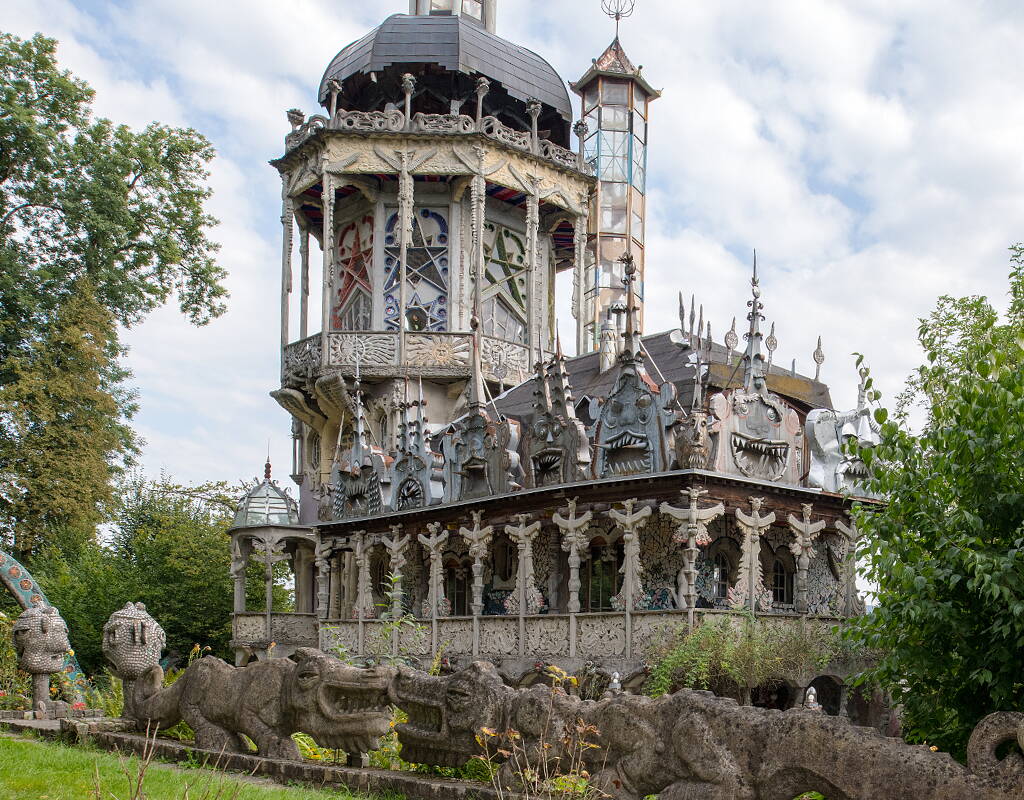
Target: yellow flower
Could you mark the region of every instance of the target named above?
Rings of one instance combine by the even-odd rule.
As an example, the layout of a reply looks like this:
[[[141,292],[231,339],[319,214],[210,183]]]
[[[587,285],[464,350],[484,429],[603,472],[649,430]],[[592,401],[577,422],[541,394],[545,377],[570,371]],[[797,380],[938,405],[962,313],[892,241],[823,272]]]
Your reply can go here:
[[[486,727],[481,727],[481,733],[488,737],[493,737],[497,735],[496,731],[490,728]]]
[[[932,745],[929,749],[933,752],[937,752],[939,748],[936,746]]]

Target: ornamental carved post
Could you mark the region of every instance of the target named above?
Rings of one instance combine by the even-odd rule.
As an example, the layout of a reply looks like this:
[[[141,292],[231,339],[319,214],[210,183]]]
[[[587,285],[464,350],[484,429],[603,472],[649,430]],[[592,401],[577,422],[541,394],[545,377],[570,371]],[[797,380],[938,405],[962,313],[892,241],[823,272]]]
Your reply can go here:
[[[483,106],[485,96],[489,93],[490,87],[490,81],[484,77],[478,77],[476,84],[477,103],[476,116],[477,131],[481,129],[484,112]]]
[[[573,614],[580,613],[579,593],[582,585],[580,578],[580,551],[588,547],[590,539],[588,533],[593,514],[590,510],[579,516],[576,511],[578,498],[572,498],[568,503],[565,516],[560,512],[555,512],[552,519],[561,532],[561,549],[568,554],[569,575],[568,586],[568,613]]]
[[[526,107],[527,113],[531,121],[531,145],[533,154],[539,154],[540,149],[539,144],[538,119],[542,109],[542,105],[540,101],[534,98],[530,98],[527,102]]]
[[[724,515],[724,505],[720,503],[705,509],[699,508],[699,500],[708,491],[694,487],[690,487],[681,493],[689,498],[689,506],[681,508],[676,508],[667,503],[661,503],[660,512],[676,520],[679,524],[673,537],[673,541],[684,546],[684,563],[680,572],[677,590],[677,603],[681,609],[687,609],[691,628],[693,624],[694,610],[696,606],[696,567],[698,548],[707,546],[712,541],[706,526],[716,519]]]
[[[405,126],[407,130],[411,127],[412,116],[411,113],[411,98],[415,89],[416,81],[414,76],[408,72],[402,75],[401,85],[405,98],[404,106],[405,122]]]
[[[353,553],[353,560],[357,569],[357,577],[356,596],[354,612],[358,620],[371,619],[375,616],[374,612],[370,568],[370,552],[372,548],[372,542],[368,539],[366,531],[357,531],[352,535]]]
[[[394,620],[400,619],[403,612],[403,570],[407,562],[405,551],[411,540],[411,534],[402,535],[403,525],[390,525],[391,536],[382,538],[383,543],[389,555],[389,570],[393,578],[391,615]]]
[[[300,322],[299,340],[304,340],[308,335],[310,279],[309,272],[309,248],[310,230],[305,224],[300,224],[299,250],[300,254]]]
[[[472,570],[473,578],[471,610],[474,617],[480,616],[483,609],[483,565],[488,556],[489,549],[493,534],[493,526],[481,526],[482,512],[474,510],[471,514],[473,521],[473,529],[462,527],[459,531],[460,536],[466,541],[469,547],[469,554],[473,560]]]
[[[623,500],[624,512],[614,509],[608,510],[608,516],[623,530],[624,562],[620,572],[624,577],[621,595],[623,608],[628,612],[634,611],[638,600],[643,604],[644,594],[641,577],[642,567],[640,560],[640,544],[639,533],[653,512],[651,506],[644,506],[634,513],[634,508],[638,501],[636,498]]]
[[[841,614],[847,617],[864,615],[865,611],[865,604],[856,587],[856,548],[860,538],[860,533],[852,518],[848,525],[841,519],[837,519],[835,525],[837,531],[846,539],[847,553],[844,563],[843,575],[841,587],[842,595],[842,603]]]
[[[261,538],[254,541],[255,548],[259,553],[264,564],[265,580],[266,637],[268,642],[273,640],[272,622],[273,604],[273,590],[274,582],[273,569],[276,564],[289,558],[289,555],[284,552],[284,543],[272,538]]]
[[[429,559],[429,582],[427,603],[431,620],[436,620],[442,613],[445,599],[443,581],[443,566],[442,562],[443,548],[447,541],[449,535],[447,531],[442,531],[442,524],[434,522],[427,525],[430,536],[419,534],[418,541],[426,548]]]
[[[334,550],[333,542],[321,542],[317,544],[315,555],[317,602],[317,614],[320,619],[327,619],[329,614],[331,582],[331,562]]]
[[[399,271],[400,275],[399,298],[400,303],[398,320],[399,334],[399,363],[405,364],[405,339],[407,304],[407,263],[408,251],[412,238],[413,231],[414,181],[409,168],[409,152],[404,150],[399,153],[400,166],[398,195],[400,227]],[[409,105],[409,97],[407,93],[406,101],[407,109]]]
[[[740,509],[736,509],[737,525],[743,536],[737,582],[728,592],[728,601],[731,607],[767,611],[771,606],[771,592],[764,586],[762,569],[759,556],[761,538],[775,522],[776,517],[774,512],[762,516],[760,512],[764,498],[750,497],[751,513],[747,514]]]
[[[795,600],[795,610],[801,614],[806,614],[808,610],[807,587],[807,576],[810,560],[817,554],[812,544],[825,526],[825,521],[811,522],[812,504],[802,504],[802,519],[798,519],[792,515],[788,515],[789,526],[795,538],[794,542],[790,543],[790,549],[796,559],[797,570]]]
[[[321,365],[326,367],[329,362],[329,329],[331,293],[330,288],[334,265],[334,235],[335,177],[324,168],[322,175],[322,197],[323,219],[322,235],[323,249],[321,331]]]
[[[586,121],[581,119],[574,124],[573,131],[577,137],[578,141],[578,167],[582,172],[585,162],[585,142],[589,131],[589,127]]]
[[[232,558],[230,568],[230,574],[233,580],[234,598],[233,609],[235,614],[245,613],[246,607],[245,575],[248,561],[248,553],[250,546],[243,542],[237,534],[233,539],[232,548]]]
[[[540,607],[539,592],[534,584],[533,543],[541,529],[541,523],[537,521],[528,524],[529,514],[517,514],[518,525],[505,526],[505,532],[516,545],[518,554],[517,581],[518,612],[520,616],[539,613]]]
[[[282,373],[283,371],[285,349],[289,343],[290,321],[289,317],[290,303],[290,296],[292,292],[292,271],[293,229],[294,212],[292,199],[287,195],[287,182],[284,181],[282,193],[282,211],[281,215],[282,231],[282,266],[281,289],[281,329]]]
[[[510,170],[522,186],[527,195],[526,206],[526,235],[528,286],[527,308],[528,316],[528,332],[527,343],[530,354],[538,353],[538,360],[543,360],[542,353],[543,343],[540,336],[539,313],[541,302],[541,277],[539,273],[539,210],[542,181],[534,175],[522,172],[511,165]]]

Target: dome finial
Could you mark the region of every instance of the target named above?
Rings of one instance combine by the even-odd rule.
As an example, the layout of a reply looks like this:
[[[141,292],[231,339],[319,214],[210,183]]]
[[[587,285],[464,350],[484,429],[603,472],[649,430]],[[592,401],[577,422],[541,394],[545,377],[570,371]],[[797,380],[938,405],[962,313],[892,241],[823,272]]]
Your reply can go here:
[[[602,9],[604,13],[615,20],[616,26],[616,38],[618,40],[620,20],[632,16],[635,6],[635,0],[602,0]]]

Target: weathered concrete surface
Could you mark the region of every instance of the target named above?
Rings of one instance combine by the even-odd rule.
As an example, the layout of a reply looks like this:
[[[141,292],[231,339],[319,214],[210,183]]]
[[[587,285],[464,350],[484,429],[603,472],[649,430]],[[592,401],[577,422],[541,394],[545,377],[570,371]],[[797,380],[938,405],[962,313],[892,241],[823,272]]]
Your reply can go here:
[[[239,733],[252,739],[262,757],[299,759],[299,751],[290,736],[299,731],[310,735],[322,746],[361,755],[379,747],[379,738],[390,731],[389,684],[395,673],[392,668],[359,669],[315,649],[299,648],[291,658],[272,659],[237,668],[211,656],[192,663],[174,684],[163,689],[163,670],[158,666],[153,667],[133,686],[133,711],[139,730],[166,729],[184,719],[195,732],[197,747],[217,752],[244,753],[248,751]]]

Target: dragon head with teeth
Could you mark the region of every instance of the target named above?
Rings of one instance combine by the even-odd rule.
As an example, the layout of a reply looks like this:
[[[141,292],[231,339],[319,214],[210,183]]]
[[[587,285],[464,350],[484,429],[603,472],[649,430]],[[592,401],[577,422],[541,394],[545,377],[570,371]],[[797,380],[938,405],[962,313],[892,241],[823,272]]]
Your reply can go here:
[[[666,447],[666,428],[675,422],[675,414],[669,409],[675,398],[675,388],[668,382],[658,388],[636,363],[627,361],[622,364],[612,392],[599,407],[595,431],[597,454],[595,465],[596,478],[664,471],[669,467],[670,459]]]

